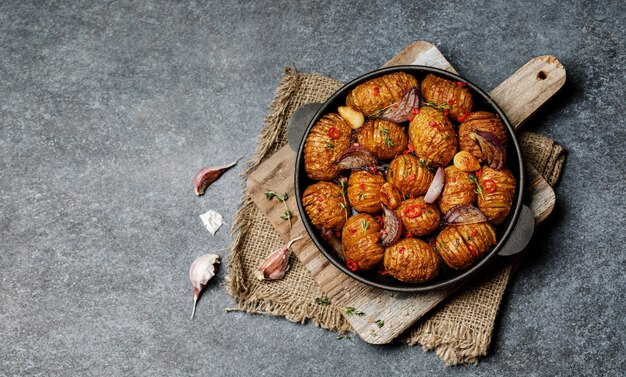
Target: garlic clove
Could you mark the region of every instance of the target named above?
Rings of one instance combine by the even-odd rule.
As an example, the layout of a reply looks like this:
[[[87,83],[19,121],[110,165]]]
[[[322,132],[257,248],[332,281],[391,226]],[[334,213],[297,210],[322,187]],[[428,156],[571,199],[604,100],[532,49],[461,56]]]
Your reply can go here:
[[[296,241],[303,237],[299,237],[289,241],[287,244],[279,248],[272,253],[262,262],[254,273],[258,280],[278,280],[283,278],[289,267],[290,246]]]
[[[223,173],[232,167],[236,165],[239,159],[229,164],[217,167],[208,166],[203,168],[198,172],[194,178],[194,191],[197,196],[203,195],[207,187],[217,180]]]
[[[195,259],[190,267],[189,276],[194,292],[194,301],[193,310],[191,316],[192,320],[194,317],[197,303],[200,293],[204,288],[210,279],[216,274],[220,262],[218,254],[205,254]]]

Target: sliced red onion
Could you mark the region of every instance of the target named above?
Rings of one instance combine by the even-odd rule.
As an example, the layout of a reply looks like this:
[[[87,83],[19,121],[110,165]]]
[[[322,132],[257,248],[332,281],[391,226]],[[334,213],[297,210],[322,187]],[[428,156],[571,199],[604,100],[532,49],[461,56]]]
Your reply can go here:
[[[395,212],[384,205],[382,205],[385,219],[384,224],[384,230],[383,234],[381,238],[381,244],[384,248],[392,245],[396,243],[400,239],[403,230],[403,226],[401,221]]]
[[[472,139],[477,142],[483,155],[483,160],[492,168],[498,170],[504,166],[506,161],[506,149],[497,136],[489,132],[481,131],[477,131],[471,134]]]
[[[477,208],[472,205],[459,205],[450,209],[446,214],[443,219],[444,222],[450,225],[459,225],[479,223],[487,221],[486,216]]]
[[[397,103],[393,104],[380,113],[379,118],[398,123],[408,121],[413,109],[418,109],[420,100],[417,87],[413,87],[406,93],[404,95]]]
[[[439,197],[442,193],[445,182],[445,176],[444,169],[439,166],[433,180],[430,185],[428,190],[424,197],[425,203],[433,204]]]
[[[323,228],[321,232],[322,237],[331,247],[338,255],[342,259],[340,260],[345,260],[343,253],[342,245],[340,237],[337,236],[334,230],[330,229]]]
[[[335,159],[334,163],[342,169],[349,169],[353,170],[373,166],[377,166],[378,162],[375,156],[367,149],[356,144],[354,144],[343,152]]]

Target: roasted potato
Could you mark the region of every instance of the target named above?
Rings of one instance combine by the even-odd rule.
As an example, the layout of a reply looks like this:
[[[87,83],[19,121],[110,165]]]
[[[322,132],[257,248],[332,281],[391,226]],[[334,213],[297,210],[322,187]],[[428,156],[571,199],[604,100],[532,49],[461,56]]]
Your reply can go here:
[[[382,209],[380,202],[380,192],[385,180],[382,175],[363,171],[354,171],[349,177],[347,190],[348,198],[352,207],[358,211],[368,213],[374,214]]]
[[[433,248],[425,242],[419,239],[412,238],[410,239],[403,239],[391,246],[386,248],[384,254],[384,266],[387,273],[393,277],[401,281],[411,283],[423,282],[432,279],[438,274],[440,265],[439,258]]]
[[[424,197],[416,197],[418,198],[405,200],[395,211],[402,222],[405,232],[414,236],[422,236],[434,232],[438,227],[441,219],[441,215],[437,207],[433,204],[428,204],[424,202]]]
[[[411,75],[403,72],[395,72],[365,82],[354,88],[347,96],[346,101],[347,105],[359,110],[366,116],[370,116],[375,112],[402,98],[402,96],[412,88],[418,85],[417,79]]]
[[[483,131],[491,133],[497,137],[502,144],[506,146],[508,139],[508,134],[505,126],[497,115],[486,111],[478,111],[470,114],[468,118],[459,126],[458,136],[459,140],[459,148],[463,151],[467,151],[479,160],[483,161],[483,155],[477,142],[473,140],[471,134],[476,131]]]
[[[470,173],[467,173],[460,170],[453,165],[444,168],[445,178],[445,184],[441,195],[437,202],[442,214],[446,214],[452,207],[459,205],[466,205],[473,204],[476,200],[476,186],[470,179]]]
[[[343,254],[350,269],[354,271],[363,270],[371,270],[380,262],[383,257],[384,250],[382,246],[378,244],[380,236],[380,227],[376,220],[369,214],[358,214],[349,218],[346,222],[342,232],[342,242]]]
[[[407,136],[404,131],[403,127],[393,122],[381,119],[374,119],[366,122],[356,133],[357,141],[361,146],[371,151],[378,159],[385,160],[391,159],[400,154],[406,149],[408,143]]]
[[[494,227],[486,221],[482,223],[461,225],[450,225],[443,229],[436,238],[436,248],[445,264],[454,269],[459,270],[467,268],[480,258],[496,244],[496,236]]]
[[[430,107],[421,107],[419,111],[410,122],[409,129],[409,138],[417,156],[433,165],[445,166],[452,160],[457,150],[457,141],[456,134],[449,119],[443,115],[440,111]]]
[[[441,78],[433,74],[428,74],[421,83],[421,93],[424,100],[432,103],[438,106],[445,105],[450,106],[449,115],[456,119],[460,116],[463,117],[470,113],[473,107],[473,98],[471,93],[464,83],[456,82]]]
[[[402,195],[391,183],[387,182],[381,187],[380,194],[380,202],[386,206],[391,209],[395,209],[401,204],[402,200]]]
[[[513,202],[516,189],[516,180],[510,170],[506,168],[498,170],[485,166],[477,176],[481,194],[478,197],[478,208],[496,225],[501,224],[505,219],[509,212]]]
[[[390,164],[387,175],[388,182],[394,185],[402,194],[415,196],[422,195],[426,193],[434,177],[434,173],[426,166],[425,162],[421,162],[418,158],[409,154],[397,156]]]
[[[351,127],[337,114],[331,113],[323,116],[312,128],[306,140],[304,148],[304,159],[305,169],[309,178],[316,180],[326,181],[331,180],[337,175],[340,170],[333,162],[345,149],[349,148],[351,141]]]
[[[343,227],[350,209],[343,196],[341,187],[331,182],[318,182],[306,188],[303,194],[302,202],[305,210],[310,219],[312,224],[319,229],[330,229],[339,230]]]

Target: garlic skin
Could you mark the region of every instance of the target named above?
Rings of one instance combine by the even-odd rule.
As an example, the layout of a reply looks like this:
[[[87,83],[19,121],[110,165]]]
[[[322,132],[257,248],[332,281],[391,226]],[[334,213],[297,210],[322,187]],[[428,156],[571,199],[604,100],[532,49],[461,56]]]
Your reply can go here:
[[[197,303],[200,293],[204,288],[208,282],[215,274],[220,263],[219,256],[215,254],[205,254],[195,259],[190,267],[189,274],[189,278],[194,289],[194,301],[193,310],[191,316],[191,320],[194,317]]]
[[[302,236],[289,241],[286,245],[279,248],[272,253],[263,261],[255,272],[255,277],[260,280],[278,280],[283,278],[289,267],[290,247],[294,242],[302,238]]]

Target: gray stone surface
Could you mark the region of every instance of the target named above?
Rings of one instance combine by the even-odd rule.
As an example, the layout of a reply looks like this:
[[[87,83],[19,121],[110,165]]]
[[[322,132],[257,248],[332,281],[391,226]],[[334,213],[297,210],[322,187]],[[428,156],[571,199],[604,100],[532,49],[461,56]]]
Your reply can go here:
[[[0,9],[0,375],[205,375],[210,376],[347,375],[620,375],[626,368],[625,236],[624,76],[626,8],[623,1],[495,1],[489,3],[422,1],[344,3],[336,2],[218,1],[214,2],[2,1]],[[489,355],[476,366],[446,368],[434,354],[403,346],[372,347],[357,339],[338,341],[334,333],[276,318],[224,312],[233,302],[218,284],[211,285],[198,306],[196,320],[189,321],[192,298],[186,268],[197,255],[215,250],[228,257],[229,230],[241,193],[240,166],[224,175],[203,198],[193,196],[191,177],[203,164],[227,162],[238,156],[249,157],[254,152],[256,136],[285,65],[346,80],[376,68],[409,43],[419,39],[434,42],[464,76],[489,90],[533,56],[552,53],[568,68],[567,87],[526,127],[554,138],[569,149],[566,171],[556,190],[558,201],[556,212],[534,237],[532,252],[506,293]],[[203,228],[198,215],[211,208],[223,214],[228,224],[213,237]]]

